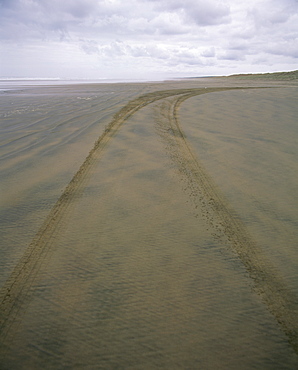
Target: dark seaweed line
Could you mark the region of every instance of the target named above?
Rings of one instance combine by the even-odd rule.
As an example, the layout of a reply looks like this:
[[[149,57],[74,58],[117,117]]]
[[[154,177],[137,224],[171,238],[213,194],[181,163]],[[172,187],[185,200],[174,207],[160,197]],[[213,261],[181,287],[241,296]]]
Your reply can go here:
[[[249,274],[252,279],[256,293],[260,295],[267,308],[276,319],[287,336],[290,344],[298,355],[298,305],[297,296],[289,290],[283,280],[279,275],[277,270],[266,259],[261,250],[252,239],[248,233],[245,226],[223,196],[216,185],[194,153],[185,136],[180,126],[178,115],[178,110],[181,104],[187,99],[200,94],[195,92],[190,92],[176,98],[164,115],[162,125],[166,125],[167,129],[163,129],[162,135],[170,144],[168,147],[171,157],[177,164],[180,172],[186,179],[189,189],[193,194],[197,200],[194,202],[201,203],[203,198],[208,207],[204,209],[208,214],[206,218],[215,230],[215,236],[221,234],[220,238],[224,238],[236,253],[244,265]]]
[[[84,184],[93,165],[98,159],[101,154],[108,143],[116,133],[124,122],[137,111],[143,107],[155,101],[172,96],[188,93],[190,89],[178,89],[176,90],[166,90],[145,94],[131,101],[122,108],[114,117],[103,133],[96,142],[83,163],[49,213],[33,240],[27,248],[4,285],[0,291],[0,344],[5,342],[14,332],[12,328],[20,319],[21,314],[26,306],[30,299],[30,290],[40,270],[42,265],[48,258],[55,244],[55,236],[62,228],[71,205],[80,195],[84,188]],[[202,89],[193,89],[196,91],[202,91]],[[203,90],[205,94],[209,90]]]

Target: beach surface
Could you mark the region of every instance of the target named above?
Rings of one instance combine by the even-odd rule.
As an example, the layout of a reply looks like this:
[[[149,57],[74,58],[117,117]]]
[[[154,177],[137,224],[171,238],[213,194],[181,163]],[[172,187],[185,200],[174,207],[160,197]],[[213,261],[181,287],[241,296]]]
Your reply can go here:
[[[227,78],[198,78],[157,83],[77,84],[4,87],[0,93],[0,241],[0,369],[253,369],[296,369],[298,365],[298,201],[297,197],[298,171],[298,81]]]

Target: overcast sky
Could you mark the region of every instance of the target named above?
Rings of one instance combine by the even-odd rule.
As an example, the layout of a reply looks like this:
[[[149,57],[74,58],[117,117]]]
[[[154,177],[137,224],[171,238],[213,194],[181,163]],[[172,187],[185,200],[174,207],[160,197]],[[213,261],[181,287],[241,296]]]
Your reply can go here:
[[[287,71],[298,69],[298,0],[129,0],[0,0],[0,77],[49,77],[72,78],[138,78],[150,79],[187,76],[224,75],[237,73]]]

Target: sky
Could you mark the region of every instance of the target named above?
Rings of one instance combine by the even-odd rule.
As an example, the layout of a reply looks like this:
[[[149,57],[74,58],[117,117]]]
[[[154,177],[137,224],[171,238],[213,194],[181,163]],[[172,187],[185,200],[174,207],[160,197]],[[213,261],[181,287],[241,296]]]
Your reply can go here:
[[[193,77],[223,75],[242,73],[286,71],[298,69],[298,0],[129,0],[0,0],[0,77],[58,78],[115,79],[163,79],[177,77]]]

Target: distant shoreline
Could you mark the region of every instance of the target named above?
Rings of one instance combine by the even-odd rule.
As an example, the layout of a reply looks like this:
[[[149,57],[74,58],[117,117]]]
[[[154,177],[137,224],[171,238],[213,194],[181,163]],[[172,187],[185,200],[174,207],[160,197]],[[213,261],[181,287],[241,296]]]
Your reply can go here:
[[[121,79],[97,78],[91,79],[83,78],[71,79],[73,78],[45,77],[0,77],[0,85],[7,83],[11,84],[18,83],[27,83],[30,85],[42,85],[46,82],[50,84],[61,84],[96,83],[141,83],[164,82],[182,80],[190,80],[212,78],[226,78],[249,79],[259,79],[282,80],[294,80],[298,79],[298,69],[293,71],[283,72],[257,73],[251,73],[237,74],[217,76],[215,75],[202,76],[182,77],[176,77],[160,79],[161,80],[153,79]]]

